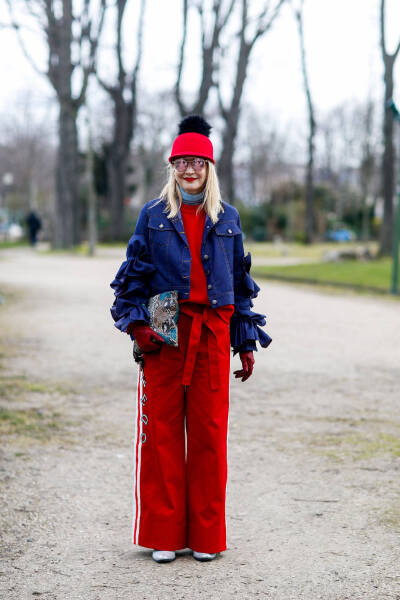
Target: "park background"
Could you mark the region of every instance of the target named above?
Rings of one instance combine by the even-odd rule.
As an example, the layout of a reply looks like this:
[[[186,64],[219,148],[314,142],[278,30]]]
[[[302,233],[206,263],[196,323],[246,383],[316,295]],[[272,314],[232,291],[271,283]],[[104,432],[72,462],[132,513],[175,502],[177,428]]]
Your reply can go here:
[[[272,600],[399,600],[398,535],[400,530],[398,380],[400,315],[393,268],[399,128],[388,105],[389,98],[400,104],[400,5],[394,0],[233,0],[198,2],[194,0],[0,0],[0,403],[0,596],[13,600],[40,596],[48,600],[114,600],[118,598],[268,598]],[[209,119],[224,198],[238,208],[253,264],[252,274],[261,288],[254,309],[267,316],[266,330],[274,340],[268,349],[255,352],[255,373],[243,384],[231,377],[227,512],[228,550],[208,567],[194,562],[187,550],[163,570],[151,560],[149,551],[131,546],[132,470],[136,376],[129,339],[114,328],[109,310],[114,297],[109,285],[123,259],[140,207],[158,194],[165,177],[166,159],[181,116],[195,110]],[[36,246],[29,246],[25,216],[33,211],[43,223]],[[238,356],[232,358],[231,372],[240,365]]]
[[[392,261],[395,224],[396,152],[400,137],[388,99],[396,100],[396,80],[400,74],[399,37],[400,8],[396,2],[363,1],[251,2],[128,2],[50,3],[46,13],[46,2],[3,1],[1,5],[1,69],[4,83],[0,97],[0,163],[2,239],[8,242],[22,233],[28,211],[35,210],[43,223],[40,239],[55,248],[94,249],[96,243],[126,242],[132,233],[142,204],[158,195],[164,181],[166,158],[180,118],[193,111],[203,113],[213,125],[213,138],[224,199],[238,207],[247,245],[258,260],[257,275],[359,286],[383,292],[395,287]],[[292,257],[275,265],[261,257]],[[340,242],[348,242],[342,252]]]

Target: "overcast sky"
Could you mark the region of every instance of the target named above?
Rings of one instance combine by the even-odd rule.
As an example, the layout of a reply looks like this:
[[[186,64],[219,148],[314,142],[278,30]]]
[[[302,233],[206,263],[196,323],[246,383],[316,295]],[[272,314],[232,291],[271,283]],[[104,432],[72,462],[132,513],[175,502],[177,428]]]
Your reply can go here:
[[[379,0],[305,0],[304,26],[310,82],[316,107],[321,113],[344,101],[367,99],[368,94],[381,100],[382,90],[382,68],[380,55],[378,22]],[[256,45],[245,91],[245,98],[281,121],[304,119],[305,105],[300,68],[299,47],[295,23],[290,10],[287,6],[269,34]],[[178,47],[181,34],[181,0],[148,0],[145,25],[143,65],[140,82],[149,92],[173,86]],[[47,82],[34,73],[21,52],[13,32],[0,29],[0,70],[1,74],[0,109],[3,114],[21,91],[31,90],[33,98],[39,101],[44,96],[51,97],[52,91]],[[196,28],[192,26],[188,41],[188,58],[184,79],[185,88],[189,91],[196,85],[199,69]],[[387,21],[388,47],[391,52],[400,38],[400,1],[387,0]],[[29,36],[29,51],[39,65],[45,66],[46,53],[38,38]],[[135,36],[137,0],[131,0],[132,8],[126,23],[126,33],[134,40]],[[396,67],[397,90],[396,99],[400,105],[400,57]],[[8,20],[4,0],[0,0],[1,14],[0,23]],[[104,74],[112,74],[112,61],[106,59],[103,69]],[[253,0],[254,9],[260,4],[260,0]],[[107,35],[103,41],[107,46]]]

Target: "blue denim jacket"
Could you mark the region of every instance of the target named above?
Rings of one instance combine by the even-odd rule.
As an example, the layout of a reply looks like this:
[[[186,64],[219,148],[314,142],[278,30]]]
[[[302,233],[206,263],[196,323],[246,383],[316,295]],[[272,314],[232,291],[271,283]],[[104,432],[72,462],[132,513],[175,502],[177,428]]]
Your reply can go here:
[[[115,298],[111,311],[116,327],[122,331],[126,331],[128,324],[138,319],[149,323],[147,304],[149,297],[165,291],[178,290],[178,299],[187,299],[190,293],[190,278],[191,256],[180,212],[175,218],[169,219],[165,213],[166,205],[164,200],[156,199],[145,204],[139,216],[134,233],[128,244],[126,256],[111,285],[115,292]],[[244,252],[239,213],[233,206],[222,202],[224,211],[219,213],[219,220],[214,224],[206,214],[201,250],[203,267],[206,275],[209,301],[213,308],[229,304],[234,305],[235,309],[230,322],[230,336],[234,354],[239,351],[256,350],[256,339],[263,347],[267,347],[272,340],[259,326],[265,325],[265,316],[251,311],[253,304],[252,299],[256,297],[260,289],[250,275],[251,258],[250,253],[244,257]]]

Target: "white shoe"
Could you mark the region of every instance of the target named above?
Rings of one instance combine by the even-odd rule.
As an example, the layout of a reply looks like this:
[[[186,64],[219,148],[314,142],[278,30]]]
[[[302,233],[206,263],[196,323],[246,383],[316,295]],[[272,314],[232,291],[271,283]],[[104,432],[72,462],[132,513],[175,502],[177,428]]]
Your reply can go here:
[[[152,557],[156,562],[161,563],[166,563],[175,560],[176,556],[175,551],[155,550],[154,550],[152,554]]]
[[[193,551],[193,556],[196,560],[205,562],[206,561],[210,561],[216,558],[216,553],[205,553]]]

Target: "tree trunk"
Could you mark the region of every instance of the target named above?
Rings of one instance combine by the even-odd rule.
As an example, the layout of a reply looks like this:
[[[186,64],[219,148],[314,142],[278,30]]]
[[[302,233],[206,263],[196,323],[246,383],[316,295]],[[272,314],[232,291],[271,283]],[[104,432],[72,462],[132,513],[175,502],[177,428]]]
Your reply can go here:
[[[131,102],[125,102],[123,96],[124,88],[114,88],[112,96],[114,103],[114,130],[113,139],[109,147],[109,151],[107,155],[108,199],[110,210],[110,231],[111,239],[117,241],[124,241],[124,202],[127,193],[126,184],[126,173],[130,148],[130,144],[133,133],[133,121],[135,108]]]
[[[360,168],[360,180],[362,199],[361,237],[364,242],[368,241],[370,236],[370,208],[368,203],[371,193],[373,175],[374,171],[375,163],[371,140],[373,127],[374,105],[370,99],[366,105],[365,116],[363,122],[365,133],[365,140],[362,147],[362,158]]]
[[[235,188],[233,160],[235,149],[235,142],[237,134],[240,112],[240,107],[242,95],[246,78],[250,54],[253,45],[247,44],[243,38],[241,43],[237,68],[235,85],[232,100],[228,110],[221,108],[222,115],[224,119],[225,123],[222,149],[219,161],[219,175],[221,182],[221,188],[224,199],[231,204],[235,204]]]
[[[89,116],[87,108],[87,122],[86,120],[88,131],[88,145],[86,165],[87,195],[87,220],[88,224],[87,233],[89,246],[88,251],[89,256],[94,256],[98,237],[97,222],[97,203],[95,186],[94,181],[94,158],[92,134],[92,130]]]
[[[303,81],[307,104],[309,129],[307,146],[308,152],[308,156],[305,181],[305,200],[306,204],[305,219],[305,241],[308,245],[313,242],[316,224],[314,205],[314,187],[313,183],[314,175],[314,141],[316,129],[316,123],[314,114],[314,110],[308,76],[305,47],[304,42],[303,19],[303,0],[302,1],[299,9],[296,13],[300,45],[301,65],[302,69]]]
[[[76,117],[76,110],[62,102],[60,107],[58,127],[59,131],[59,143],[56,168],[56,200],[55,223],[55,235],[54,244],[56,248],[72,247],[79,240],[79,226],[77,214],[77,206],[79,174],[79,162]]]
[[[365,242],[369,240],[370,233],[369,230],[369,214],[368,199],[369,195],[370,183],[369,178],[363,176],[361,183],[362,205],[362,212],[361,235],[361,239]]]
[[[385,72],[384,76],[385,90],[384,123],[383,121],[384,149],[382,164],[382,180],[383,202],[383,218],[380,236],[380,248],[379,252],[382,256],[391,254],[393,246],[393,206],[394,184],[394,175],[395,153],[393,139],[393,128],[394,122],[392,110],[388,106],[388,101],[393,98],[393,71],[394,61],[392,56],[387,55],[385,61]]]
[[[269,31],[278,15],[285,0],[279,0],[273,9],[267,1],[255,22],[255,31],[250,39],[246,41],[246,31],[249,23],[248,12],[249,0],[241,0],[241,26],[238,34],[239,40],[239,54],[236,66],[235,80],[232,97],[229,107],[225,107],[221,95],[220,82],[217,89],[219,101],[220,113],[224,121],[223,145],[219,161],[219,174],[223,196],[229,203],[234,204],[235,200],[234,191],[234,171],[233,160],[235,149],[235,142],[237,134],[241,102],[251,52],[257,40]]]
[[[22,36],[18,38],[24,55],[38,73],[46,77],[55,90],[59,107],[58,132],[59,136],[55,178],[56,179],[55,222],[53,246],[67,248],[79,242],[83,217],[82,205],[79,201],[79,183],[80,165],[78,150],[78,141],[76,121],[79,109],[85,99],[90,74],[94,72],[96,53],[104,21],[107,0],[100,0],[93,12],[97,14],[96,25],[91,10],[90,0],[74,4],[73,0],[38,0],[25,3],[29,16],[37,18],[48,50],[47,69],[43,73],[32,58],[34,53],[26,46]],[[72,80],[76,69],[79,69],[81,77],[80,90],[76,97],[72,93]],[[17,3],[12,0],[6,0],[12,16],[13,8]],[[18,33],[21,26],[15,22],[15,28]]]
[[[314,145],[315,125],[314,120],[312,115],[310,115],[309,123],[308,152],[308,159],[306,173],[306,187],[305,191],[306,209],[305,238],[306,243],[312,243],[313,241],[315,230],[314,198]]]
[[[223,138],[223,146],[218,165],[218,171],[221,187],[221,192],[223,199],[233,205],[235,203],[234,188],[234,171],[233,167],[234,145],[234,140],[235,136],[232,131],[226,126]]]
[[[138,48],[136,62],[132,71],[128,76],[123,63],[123,43],[122,28],[127,0],[117,0],[116,42],[115,47],[116,60],[118,67],[116,85],[108,85],[98,77],[99,82],[109,95],[113,103],[114,126],[112,139],[106,156],[108,188],[108,202],[110,213],[110,226],[109,233],[112,240],[124,241],[125,237],[124,216],[124,203],[127,193],[126,181],[131,142],[133,138],[136,124],[137,108],[137,83],[142,54],[142,41],[144,17],[146,0],[141,0],[137,37]]]
[[[380,43],[382,56],[384,67],[384,120],[383,124],[384,150],[382,162],[382,180],[383,202],[383,220],[380,235],[380,244],[379,255],[386,255],[391,254],[393,247],[394,219],[393,215],[394,211],[393,203],[394,189],[394,177],[395,153],[393,141],[393,124],[394,118],[391,110],[388,105],[393,98],[394,88],[393,72],[395,63],[400,51],[400,40],[398,43],[393,54],[388,54],[386,46],[385,19],[385,10],[386,0],[381,0],[380,7]]]
[[[126,157],[122,157],[117,147],[112,145],[110,149],[107,161],[108,191],[108,204],[110,208],[110,232],[111,240],[116,241],[124,241],[124,201],[126,194]]]

